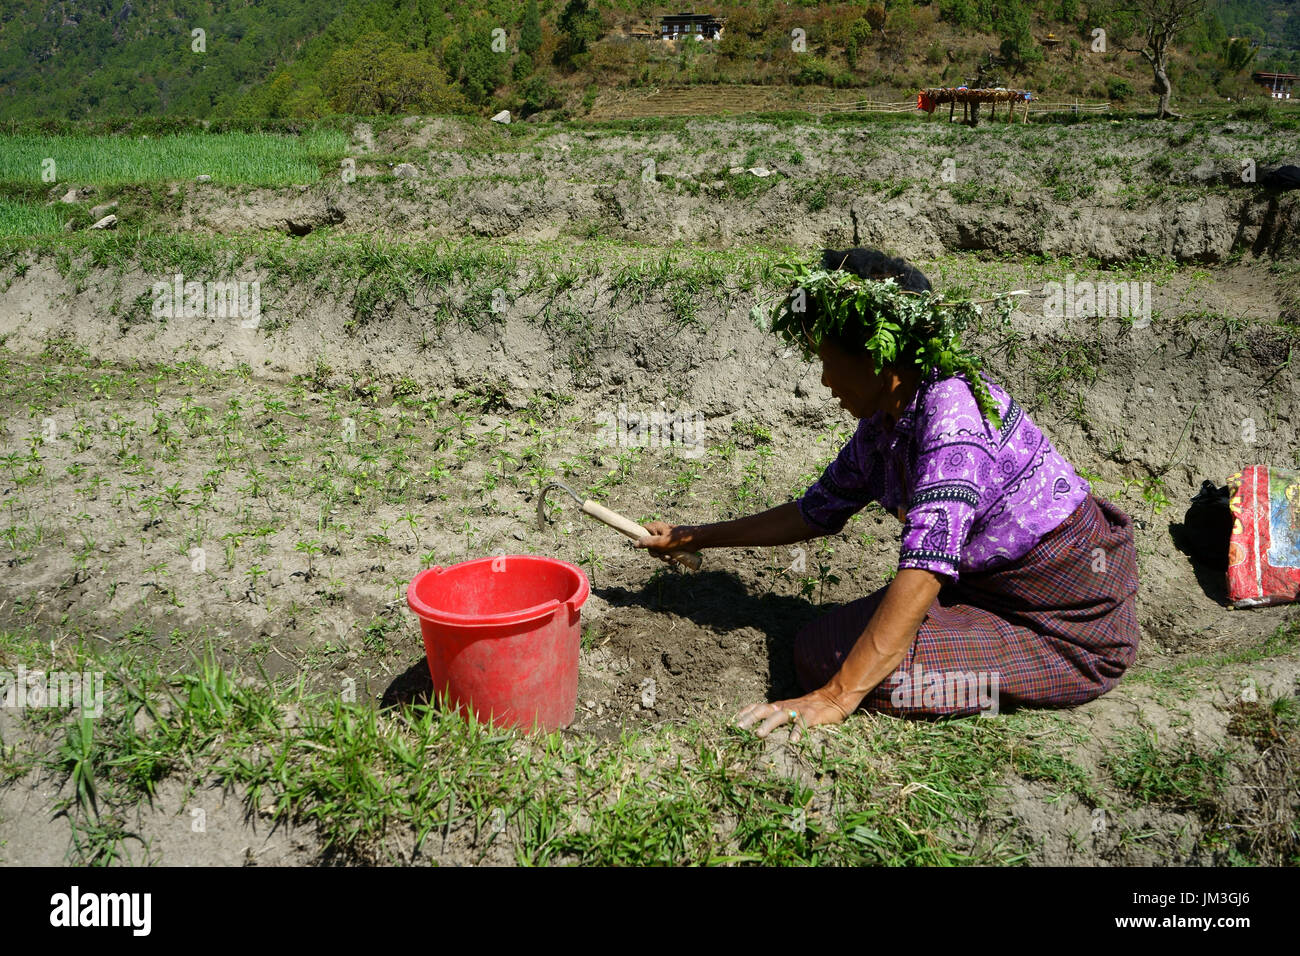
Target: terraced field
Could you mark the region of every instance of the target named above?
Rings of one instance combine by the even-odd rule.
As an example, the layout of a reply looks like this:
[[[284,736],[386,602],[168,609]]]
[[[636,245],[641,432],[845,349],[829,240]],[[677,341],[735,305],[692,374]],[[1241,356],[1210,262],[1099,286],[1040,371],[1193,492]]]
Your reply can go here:
[[[1191,494],[1255,461],[1299,467],[1300,391],[1292,358],[1300,327],[1300,203],[1242,181],[1238,164],[1294,161],[1294,124],[1231,119],[1153,126],[1130,121],[966,128],[916,120],[682,119],[510,126],[420,117],[264,138],[261,153],[300,165],[243,167],[218,141],[192,158],[179,143],[82,136],[21,143],[26,161],[0,167],[0,559],[0,669],[102,673],[104,714],[86,721],[57,707],[0,708],[0,858],[7,862],[494,862],[1206,864],[1298,862],[1300,620],[1293,606],[1230,611],[1219,579],[1178,550],[1178,527]],[[1114,692],[1077,709],[918,724],[862,713],[795,746],[735,729],[738,708],[792,690],[791,639],[803,621],[886,582],[896,565],[898,521],[875,506],[806,549],[711,551],[698,575],[671,571],[558,500],[545,529],[535,527],[537,490],[555,477],[640,520],[707,521],[743,514],[799,496],[852,430],[811,367],[752,324],[750,307],[780,292],[777,263],[857,243],[909,256],[942,289],[973,296],[1023,288],[1013,325],[977,335],[990,369],[1098,490],[1136,518],[1142,582],[1139,663]],[[559,555],[588,572],[577,722],[549,738],[479,729],[432,706],[418,625],[405,606],[404,586],[421,568],[497,552]],[[601,425],[621,410],[689,413],[704,424],[704,454],[609,440]],[[1052,282],[1148,282],[1150,315],[1057,315],[1045,304]],[[184,283],[232,283],[256,314],[214,311]],[[81,177],[41,181],[42,158]],[[695,109],[665,92],[654,109]]]

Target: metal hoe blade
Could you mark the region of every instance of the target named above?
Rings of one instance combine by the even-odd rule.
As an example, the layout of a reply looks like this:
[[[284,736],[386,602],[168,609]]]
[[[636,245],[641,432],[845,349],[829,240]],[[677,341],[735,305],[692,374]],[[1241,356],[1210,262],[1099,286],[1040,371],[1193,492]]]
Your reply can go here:
[[[538,497],[537,512],[537,525],[539,530],[545,528],[545,502],[547,493],[553,488],[559,488],[567,493],[581,506],[584,500],[572,489],[563,483],[557,481],[553,481],[543,488]]]

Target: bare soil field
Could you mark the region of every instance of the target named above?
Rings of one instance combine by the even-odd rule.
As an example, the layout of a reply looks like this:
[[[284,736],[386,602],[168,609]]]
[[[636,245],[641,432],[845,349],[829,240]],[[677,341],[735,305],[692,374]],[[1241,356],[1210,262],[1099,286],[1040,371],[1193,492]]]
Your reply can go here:
[[[60,712],[0,710],[0,860],[218,864],[342,862],[940,862],[1106,864],[1296,863],[1300,616],[1294,606],[1231,610],[1221,577],[1178,550],[1181,517],[1197,488],[1257,462],[1297,468],[1300,198],[1232,181],[1241,155],[1284,161],[1291,133],[1262,127],[1112,124],[965,129],[920,123],[843,127],[699,119],[645,130],[557,125],[527,132],[435,119],[353,132],[354,179],[275,189],[216,183],[86,187],[77,208],[117,202],[119,230],[0,246],[0,505],[0,668],[105,669],[109,704],[94,743]],[[555,495],[546,527],[536,527],[537,491],[554,477],[637,519],[700,522],[738,516],[800,496],[853,430],[811,366],[753,325],[750,306],[781,291],[773,263],[856,242],[911,257],[940,289],[979,295],[1024,288],[1012,326],[978,333],[988,367],[1079,471],[1137,521],[1142,639],[1137,665],[1114,692],[1078,709],[917,724],[862,714],[795,747],[738,732],[727,721],[742,705],[794,692],[790,642],[803,622],[886,584],[896,565],[899,521],[873,505],[838,534],[795,549],[711,551],[696,575],[665,568]],[[587,572],[577,721],[552,739],[474,731],[425,703],[430,679],[404,586],[422,568],[500,552],[552,554]],[[150,289],[174,276],[260,282],[263,318],[253,329],[227,317],[157,317]],[[1042,292],[1063,282],[1149,282],[1150,315],[1051,315]],[[602,425],[620,413],[686,412],[704,423],[702,450],[611,441]]]

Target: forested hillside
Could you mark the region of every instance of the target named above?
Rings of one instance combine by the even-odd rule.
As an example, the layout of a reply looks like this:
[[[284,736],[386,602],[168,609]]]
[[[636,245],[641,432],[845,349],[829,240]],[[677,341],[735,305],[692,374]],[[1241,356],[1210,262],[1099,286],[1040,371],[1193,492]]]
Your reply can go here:
[[[306,40],[321,33],[347,5],[339,0],[275,0],[213,3],[200,0],[58,0],[54,2],[3,0],[0,5],[0,115],[11,118],[54,116],[76,118],[98,113],[118,115],[174,114],[203,115],[230,110],[247,90],[293,58]],[[194,29],[202,29],[205,52],[194,52]]]
[[[1112,46],[1104,57],[1089,56],[1092,30],[1100,24],[1119,42],[1123,0],[888,0],[884,3],[711,3],[692,8],[727,18],[720,42],[667,44],[626,38],[625,33],[650,29],[658,15],[675,9],[654,3],[541,0],[463,3],[450,0],[270,0],[110,0],[39,2],[2,0],[0,12],[0,119],[78,119],[92,116],[315,117],[331,113],[484,112],[504,107],[526,114],[549,109],[581,110],[600,89],[654,85],[747,83],[860,87],[901,94],[921,83],[962,82],[984,63],[993,78],[1051,94],[1127,99],[1147,95],[1151,76],[1141,58]],[[1249,94],[1251,69],[1300,70],[1300,15],[1297,0],[1210,0],[1208,12],[1175,43],[1174,78],[1181,95],[1217,98]],[[791,50],[791,30],[805,30],[807,50]],[[1249,41],[1234,52],[1228,45],[1232,36]],[[1061,39],[1056,46],[1041,43],[1050,31]]]

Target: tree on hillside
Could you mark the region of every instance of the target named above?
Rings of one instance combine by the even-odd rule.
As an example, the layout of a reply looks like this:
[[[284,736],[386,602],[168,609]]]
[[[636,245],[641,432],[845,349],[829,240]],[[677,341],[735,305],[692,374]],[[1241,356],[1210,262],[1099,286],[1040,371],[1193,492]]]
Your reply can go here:
[[[1043,57],[1042,51],[1032,36],[1029,12],[1027,8],[1013,4],[1000,11],[995,26],[996,31],[1001,38],[999,49],[1002,58],[1014,65],[1019,70],[1023,70],[1028,66],[1041,61]]]
[[[557,64],[572,66],[575,57],[586,52],[590,44],[599,38],[601,23],[599,12],[588,4],[587,0],[569,0],[558,18],[557,25],[562,39],[555,52],[555,60]]]
[[[1127,0],[1116,11],[1119,36],[1137,35],[1141,44],[1120,43],[1124,51],[1141,54],[1152,68],[1155,89],[1159,96],[1158,118],[1178,118],[1182,115],[1171,111],[1172,84],[1168,75],[1170,45],[1180,32],[1203,16],[1207,0]]]
[[[505,58],[492,50],[490,29],[486,25],[481,28],[466,31],[460,57],[460,81],[462,89],[469,100],[477,105],[485,105],[502,82]]]
[[[963,31],[973,30],[980,25],[980,13],[972,0],[940,0],[939,5],[941,17],[944,21]]]
[[[1248,39],[1241,37],[1229,38],[1224,44],[1222,55],[1223,64],[1226,70],[1233,74],[1241,72],[1254,58],[1258,48],[1252,45]]]
[[[865,14],[865,18],[872,29],[880,33],[883,38],[888,38],[885,29],[887,15],[883,4],[870,4],[866,9]]]
[[[530,56],[538,50],[543,42],[540,14],[537,0],[529,0],[525,10],[519,38],[519,49]]]
[[[849,28],[849,35],[844,45],[846,61],[852,66],[856,66],[859,58],[860,52],[866,45],[868,40],[874,30],[865,16],[861,16],[852,22]]]
[[[562,101],[559,93],[544,77],[536,76],[527,81],[521,92],[522,100],[521,113],[526,116],[545,109],[552,109],[561,105]]]
[[[391,114],[415,110],[442,112],[463,108],[463,102],[431,55],[424,51],[408,51],[382,33],[371,33],[361,38],[352,46],[338,50],[330,57],[323,72],[323,85],[331,100],[331,105],[340,112],[362,114]]]
[[[279,71],[267,86],[263,97],[264,115],[273,119],[281,119],[288,115],[286,104],[294,89],[292,77],[284,71]]]
[[[1229,35],[1217,11],[1211,10],[1202,22],[1201,27],[1191,39],[1190,46],[1192,50],[1198,54],[1216,53],[1220,51],[1228,39]]]

